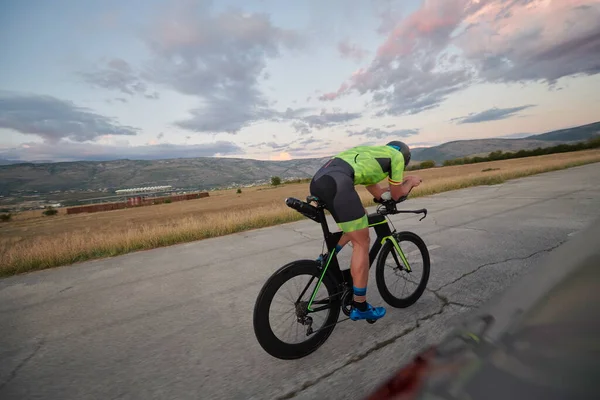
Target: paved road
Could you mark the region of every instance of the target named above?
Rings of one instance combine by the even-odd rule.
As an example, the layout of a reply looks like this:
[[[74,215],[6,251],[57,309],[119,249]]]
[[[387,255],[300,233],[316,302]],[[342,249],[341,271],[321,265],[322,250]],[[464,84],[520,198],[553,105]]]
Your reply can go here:
[[[265,279],[284,262],[320,252],[319,226],[309,220],[291,224],[56,269],[0,280],[0,397],[4,399],[182,399],[357,398],[373,388],[384,377],[426,345],[441,338],[458,319],[506,287],[553,249],[587,226],[600,212],[600,169],[597,164],[516,180],[500,185],[467,189],[405,202],[408,207],[428,207],[430,215],[420,223],[415,216],[393,217],[396,226],[417,231],[432,249],[432,271],[429,288],[419,302],[409,309],[388,309],[388,315],[376,324],[342,322],[321,349],[303,360],[279,361],[262,352],[253,335],[251,320],[254,300]],[[371,271],[370,301],[380,303]],[[343,250],[341,258],[349,261],[349,251]]]

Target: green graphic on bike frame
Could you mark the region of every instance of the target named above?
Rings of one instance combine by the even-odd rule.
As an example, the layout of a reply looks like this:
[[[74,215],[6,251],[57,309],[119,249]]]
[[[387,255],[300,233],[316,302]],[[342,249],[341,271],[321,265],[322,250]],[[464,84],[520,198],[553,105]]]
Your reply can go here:
[[[314,290],[308,305],[308,309],[309,311],[313,311],[312,306],[312,304],[324,277],[325,274],[332,258],[335,252],[335,250],[331,252],[329,257],[318,282],[316,287]]]
[[[401,257],[401,259],[408,271],[412,271],[407,260],[397,241],[394,236],[386,236],[381,240],[381,244],[385,244],[383,243],[388,239],[392,241],[392,243]]]
[[[372,227],[378,225],[385,224],[388,222],[385,220],[382,221],[373,223],[374,224],[367,225],[370,227]]]

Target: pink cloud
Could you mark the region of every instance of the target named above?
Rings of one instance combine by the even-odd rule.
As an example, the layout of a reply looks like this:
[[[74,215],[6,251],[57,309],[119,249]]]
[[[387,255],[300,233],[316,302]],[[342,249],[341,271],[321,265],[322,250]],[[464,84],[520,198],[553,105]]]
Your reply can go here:
[[[422,49],[440,51],[448,44],[450,34],[461,21],[469,4],[469,0],[425,0],[422,7],[406,18],[401,20],[391,31],[382,45],[377,49],[375,57],[368,68],[358,70],[349,78],[348,83],[343,83],[337,91],[320,96],[320,100],[327,101],[334,100],[354,89],[361,93],[381,89],[386,83],[386,77],[391,63],[395,60],[401,60],[410,58],[412,54]],[[413,63],[420,60],[406,60],[407,63]],[[431,68],[434,64],[430,62],[422,65],[430,64]]]
[[[319,99],[325,101],[331,101],[336,99],[342,94],[339,90],[338,92],[334,92],[326,93],[320,96]]]
[[[464,15],[465,7],[469,2],[468,0],[426,0],[423,4],[421,8],[405,19],[401,21],[391,32],[385,42],[381,45],[377,51],[377,57],[382,58],[393,58],[410,54],[415,48],[415,46],[421,38],[432,38],[438,34],[442,40],[442,45],[446,40],[448,35],[457,25],[462,19]]]
[[[600,62],[596,55],[600,49],[600,0],[535,0],[525,3],[512,1],[509,7],[497,2],[491,2],[477,12],[465,19],[464,24],[470,27],[454,43],[462,49],[466,58],[479,69],[481,75],[491,80],[505,80],[542,79],[551,82],[561,77],[588,71],[596,73],[600,68]]]
[[[491,82],[505,81],[542,80],[552,83],[563,76],[600,73],[600,23],[600,0],[424,0],[420,8],[396,24],[378,48],[370,65],[355,72],[334,92],[326,93],[319,98],[324,101],[332,101],[355,90],[360,94],[372,93],[374,103],[385,107],[381,113],[398,114],[413,114],[436,107],[451,94],[472,84],[476,79]]]
[[[356,61],[361,61],[367,56],[369,52],[356,44],[352,44],[347,40],[342,40],[338,45],[338,50],[340,54],[343,58],[347,58],[352,59]]]
[[[570,34],[565,25],[569,23],[567,15],[576,7],[588,5],[594,2],[589,0],[562,0],[558,1],[544,0],[535,0],[527,3],[512,3],[510,8],[501,3],[491,2],[477,12],[465,18],[464,23],[470,26],[468,32],[460,37],[457,44],[469,54],[485,51],[503,51],[515,41],[537,31],[543,35],[536,37],[536,45],[555,41],[565,34]],[[580,24],[574,24],[570,29],[579,30]],[[519,51],[519,47],[513,50]]]
[[[347,92],[348,88],[348,84],[345,83],[344,82],[336,92],[324,93],[323,95],[319,96],[319,100],[326,101],[331,101],[336,99]]]

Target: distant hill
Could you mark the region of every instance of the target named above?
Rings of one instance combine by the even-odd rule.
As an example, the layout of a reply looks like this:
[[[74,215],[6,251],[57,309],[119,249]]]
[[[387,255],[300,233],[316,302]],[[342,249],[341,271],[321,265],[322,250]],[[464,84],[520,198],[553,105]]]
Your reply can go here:
[[[167,185],[182,189],[205,189],[266,182],[274,175],[283,178],[303,178],[311,176],[329,157],[283,161],[264,161],[247,159],[202,157],[186,159],[148,160],[85,161],[50,163],[22,163],[16,164],[12,161],[2,160],[10,165],[0,165],[0,195],[8,195],[17,191],[47,193],[52,191],[118,189],[144,186]],[[414,148],[412,159],[415,163],[426,160],[434,160],[440,164],[446,159],[485,154],[498,150],[507,151],[553,146],[557,144],[585,140],[600,134],[600,122],[592,124],[514,139],[503,139],[497,138],[454,141],[429,148]]]
[[[0,159],[0,166],[5,165],[21,164],[28,163],[39,164],[43,164],[52,163],[52,161],[48,160],[40,160],[28,162],[26,162],[18,160],[14,160]]]
[[[600,134],[600,122],[599,122],[589,124],[572,128],[563,129],[536,135],[527,136],[526,139],[549,141],[569,142],[572,141],[581,141],[586,140]]]
[[[0,166],[3,165],[9,165],[23,163],[23,161],[12,160],[0,159]]]
[[[495,138],[452,141],[434,147],[413,149],[412,158],[417,162],[427,160],[433,160],[441,164],[444,160],[468,156],[487,154],[491,152],[499,150],[512,152],[520,150],[531,150],[539,147],[541,148],[553,146],[563,143],[568,143],[586,140],[600,134],[600,122],[596,122],[591,124],[534,135],[530,135],[524,138],[508,139]]]
[[[422,149],[415,149],[412,156],[416,161],[433,160],[440,163],[448,159],[452,159],[467,156],[478,155],[484,153],[486,154],[496,150],[509,151],[517,151],[522,149],[527,150],[534,149],[538,147],[546,147],[555,145],[563,142],[546,141],[542,140],[516,139],[475,139],[473,140],[464,140],[448,142],[434,147]]]
[[[286,161],[265,161],[244,159],[203,157],[199,158],[159,160],[119,160],[102,162],[90,161],[66,162],[43,164],[13,164],[0,167],[0,194],[6,195],[19,190],[44,192],[72,190],[99,190],[105,188],[114,189],[161,185],[170,185],[175,188],[206,189],[225,186],[250,184],[261,181],[268,182],[273,175],[283,178],[302,178],[312,175],[328,158],[290,160]]]

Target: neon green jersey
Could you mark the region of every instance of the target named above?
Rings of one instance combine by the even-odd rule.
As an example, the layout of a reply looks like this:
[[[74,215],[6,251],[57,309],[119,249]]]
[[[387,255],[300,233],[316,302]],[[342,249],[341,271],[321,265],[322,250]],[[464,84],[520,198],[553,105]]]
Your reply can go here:
[[[378,183],[387,178],[391,185],[399,185],[402,181],[404,170],[404,157],[401,152],[389,146],[357,146],[344,151],[334,156],[349,163],[354,170],[355,174],[354,181],[354,185],[364,185],[366,186]]]

